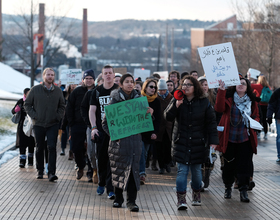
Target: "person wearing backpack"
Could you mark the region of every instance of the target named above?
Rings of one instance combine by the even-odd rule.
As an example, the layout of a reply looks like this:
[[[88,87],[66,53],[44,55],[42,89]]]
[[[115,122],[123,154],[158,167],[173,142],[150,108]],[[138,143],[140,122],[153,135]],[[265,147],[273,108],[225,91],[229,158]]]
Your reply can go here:
[[[256,96],[262,99],[261,100],[259,104],[260,104],[260,108],[263,116],[261,122],[264,128],[264,139],[267,140],[267,136],[268,128],[266,119],[268,103],[270,98],[272,94],[272,92],[268,83],[265,76],[262,74],[260,74],[258,78],[257,84],[251,84],[252,89],[254,90],[254,89],[258,92],[259,96]],[[259,139],[259,134],[258,137]]]

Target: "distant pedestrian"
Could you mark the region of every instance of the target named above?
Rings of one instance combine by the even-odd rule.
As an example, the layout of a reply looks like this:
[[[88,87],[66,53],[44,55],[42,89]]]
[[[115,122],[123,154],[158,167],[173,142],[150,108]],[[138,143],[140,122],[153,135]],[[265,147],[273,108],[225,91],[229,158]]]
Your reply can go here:
[[[49,152],[48,159],[48,177],[49,181],[53,181],[59,179],[56,175],[56,148],[59,125],[60,120],[63,116],[65,108],[65,104],[63,94],[60,88],[54,85],[55,74],[54,70],[50,68],[46,68],[43,72],[43,83],[39,85],[32,87],[27,97],[25,102],[24,107],[28,115],[33,119],[34,123],[33,130],[34,128],[36,147],[36,165],[38,172],[37,179],[43,179],[44,165],[44,157],[45,139],[47,139],[47,147]]]
[[[21,115],[20,120],[17,127],[17,132],[16,147],[18,147],[20,152],[20,156],[19,165],[20,168],[24,168],[26,163],[26,149],[28,146],[28,166],[33,166],[34,158],[34,151],[35,143],[34,138],[33,136],[27,137],[23,130],[23,126],[26,115],[26,113],[24,107],[24,103],[28,94],[30,90],[29,88],[25,88],[23,92],[23,98],[18,100],[16,104],[12,110],[13,115],[14,114],[21,111]]]
[[[123,194],[123,190],[127,191],[127,207],[132,211],[139,212],[139,207],[136,205],[137,191],[140,190],[139,167],[140,157],[141,157],[142,145],[141,134],[136,134],[114,141],[110,140],[110,144],[108,150],[109,157],[111,170],[112,174],[112,181],[115,191],[116,197],[113,204],[113,207],[117,208],[121,207],[124,201]],[[140,92],[134,89],[134,80],[132,75],[128,74],[124,74],[120,80],[120,89],[112,91],[111,96],[112,100],[111,100],[110,104],[118,103],[124,101],[141,97]],[[104,130],[109,136],[109,131],[106,117],[104,117],[102,124]]]
[[[279,88],[275,90],[270,99],[268,105],[268,109],[266,119],[267,117],[267,123],[270,125],[272,122],[272,117],[274,113],[275,122],[276,124],[277,134],[276,140],[277,152],[277,158],[276,162],[279,163],[280,163],[280,88]]]
[[[175,90],[179,87],[180,79],[180,73],[178,71],[174,71],[174,70],[170,72],[168,76],[168,80],[172,80],[174,84],[174,88],[172,92],[172,94],[173,94]]]
[[[191,77],[192,76],[196,79],[198,79],[198,72],[195,70],[194,70],[190,72]]]
[[[183,210],[187,209],[186,200],[187,178],[190,169],[191,173],[192,203],[193,206],[201,206],[201,201],[200,192],[203,188],[201,168],[201,164],[205,162],[207,145],[206,141],[208,137],[208,143],[213,149],[218,143],[218,136],[217,127],[214,110],[209,101],[205,96],[203,91],[198,81],[193,76],[184,76],[178,89],[182,89],[184,93],[183,99],[179,100],[173,98],[167,108],[165,109],[164,114],[167,121],[174,121],[174,125],[172,139],[172,155],[177,164],[178,169],[176,178],[177,206],[178,210]]]
[[[169,90],[169,93],[173,95],[174,91],[175,86],[174,88],[174,82],[172,80],[168,80],[166,81],[168,92]]]
[[[235,180],[235,176],[237,178],[238,186],[240,193],[240,202],[250,202],[247,193],[253,168],[253,163],[252,161],[253,153],[257,153],[257,135],[255,130],[251,128],[249,120],[254,120],[259,121],[258,105],[249,80],[241,77],[240,81],[241,85],[234,86],[229,89],[227,93],[225,89],[225,84],[221,79],[219,82],[220,86],[217,94],[215,108],[216,112],[223,112],[223,115],[219,124],[220,129],[219,134],[219,144],[216,149],[223,153],[224,165],[222,172],[222,176],[225,188],[224,198],[229,199],[231,198],[232,186]]]

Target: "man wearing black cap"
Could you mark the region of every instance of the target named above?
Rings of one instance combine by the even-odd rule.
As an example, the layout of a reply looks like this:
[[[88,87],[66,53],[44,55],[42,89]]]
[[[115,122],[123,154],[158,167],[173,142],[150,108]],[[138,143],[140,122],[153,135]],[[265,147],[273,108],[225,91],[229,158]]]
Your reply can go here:
[[[84,145],[86,138],[86,132],[87,126],[84,121],[80,112],[80,108],[83,98],[87,91],[93,89],[95,84],[94,83],[95,78],[93,70],[89,69],[84,72],[83,76],[82,85],[75,88],[71,94],[70,94],[66,108],[66,114],[68,122],[70,129],[70,133],[75,161],[78,167],[76,177],[78,180],[82,178],[85,165],[86,165],[84,159],[86,150]]]

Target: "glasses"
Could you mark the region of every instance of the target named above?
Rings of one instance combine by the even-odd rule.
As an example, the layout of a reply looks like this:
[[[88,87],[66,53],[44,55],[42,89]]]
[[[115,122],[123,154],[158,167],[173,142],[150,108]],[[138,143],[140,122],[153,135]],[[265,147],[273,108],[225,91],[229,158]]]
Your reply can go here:
[[[177,76],[175,75],[170,75],[170,78],[177,78]]]
[[[188,88],[194,85],[192,84],[188,83],[186,84],[182,84],[182,86],[188,87]]]
[[[156,90],[157,88],[157,86],[149,86],[149,88],[154,89]]]
[[[240,85],[247,86],[247,84],[245,83],[240,83],[242,84]]]

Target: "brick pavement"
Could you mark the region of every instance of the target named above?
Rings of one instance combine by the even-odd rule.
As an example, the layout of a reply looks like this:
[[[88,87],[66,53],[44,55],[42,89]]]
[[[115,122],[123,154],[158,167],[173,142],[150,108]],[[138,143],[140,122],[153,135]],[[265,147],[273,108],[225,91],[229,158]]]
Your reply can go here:
[[[0,219],[59,219],[63,220],[74,219],[100,219],[104,220],[131,219],[167,219],[194,219],[198,220],[203,219],[207,220],[214,219],[280,219],[280,187],[274,179],[280,178],[280,166],[274,162],[265,159],[260,156],[254,156],[254,161],[255,169],[254,178],[256,185],[252,192],[249,192],[250,203],[241,203],[239,199],[239,192],[233,189],[232,199],[226,200],[223,198],[224,188],[221,178],[221,174],[219,160],[215,162],[215,168],[212,173],[209,189],[202,193],[202,207],[191,207],[191,192],[188,190],[187,197],[188,211],[177,211],[176,204],[175,186],[176,168],[172,168],[172,173],[161,175],[154,171],[148,170],[147,184],[142,186],[138,194],[137,203],[140,208],[139,213],[131,213],[126,207],[125,202],[122,209],[112,208],[112,200],[107,199],[106,195],[98,196],[96,193],[97,185],[88,182],[85,176],[79,181],[75,179],[74,162],[67,160],[68,156],[58,156],[57,169],[58,181],[54,183],[49,182],[46,178],[42,180],[36,180],[36,171],[34,167],[29,167],[22,169],[18,168],[18,158],[15,158],[0,167]]]

